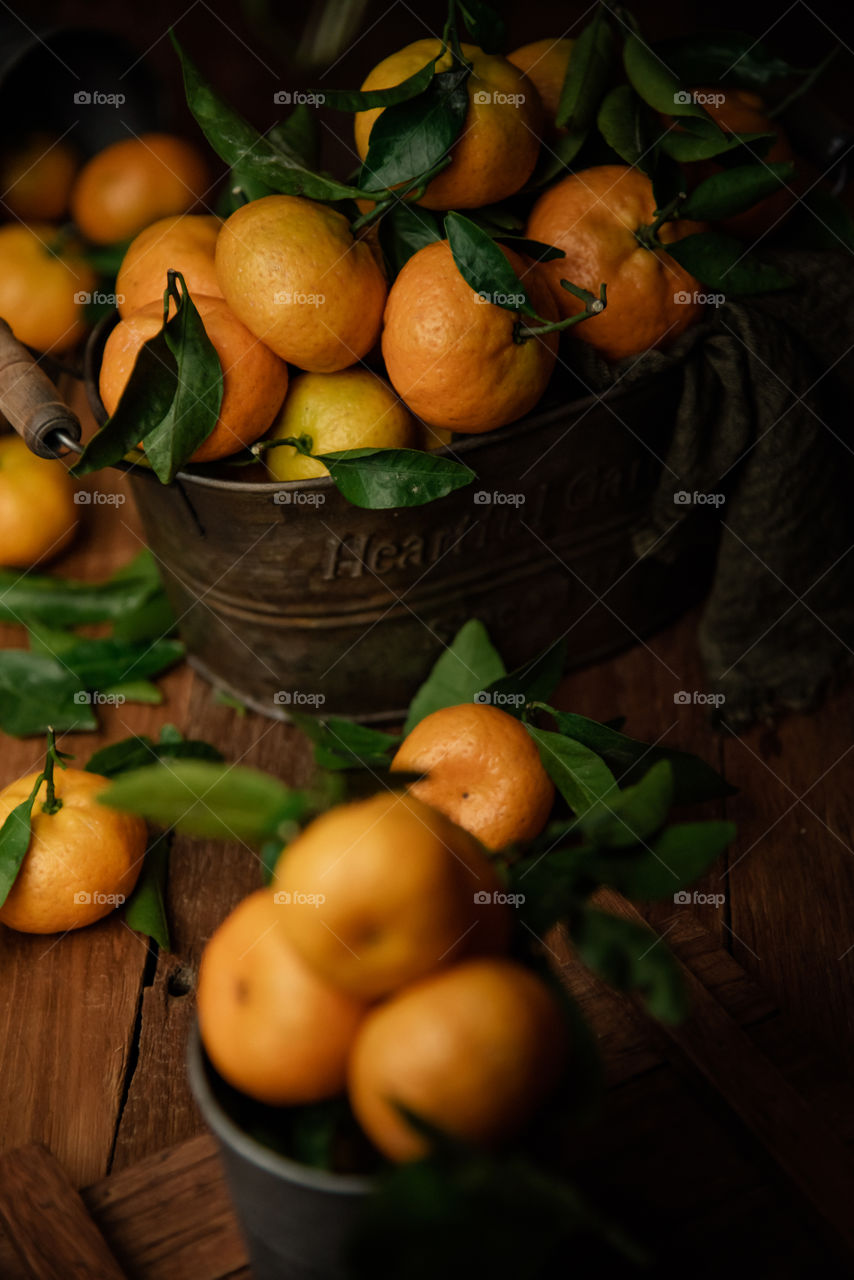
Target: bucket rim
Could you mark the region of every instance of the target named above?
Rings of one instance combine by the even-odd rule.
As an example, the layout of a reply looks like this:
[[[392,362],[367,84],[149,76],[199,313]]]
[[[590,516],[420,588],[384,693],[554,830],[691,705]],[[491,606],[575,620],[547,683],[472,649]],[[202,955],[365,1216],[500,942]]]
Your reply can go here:
[[[222,1144],[256,1167],[284,1181],[297,1184],[307,1189],[342,1195],[366,1195],[374,1189],[377,1180],[369,1175],[342,1174],[305,1165],[274,1151],[252,1138],[235,1123],[216,1097],[208,1077],[209,1061],[201,1040],[198,1021],[194,1020],[188,1040],[186,1062],[191,1089],[205,1122]]]
[[[571,432],[576,422],[598,403],[617,401],[634,394],[651,382],[672,377],[675,371],[668,367],[649,372],[646,376],[627,385],[621,380],[600,393],[594,392],[573,400],[559,402],[525,416],[494,431],[475,434],[433,451],[437,456],[459,455],[476,457],[492,444],[509,442],[558,420],[566,420],[568,413],[575,419],[568,428]],[[179,470],[172,483],[235,493],[255,493],[262,496],[269,496],[282,491],[319,492],[331,493],[335,487],[329,476],[290,481],[244,481],[207,474],[203,471]],[[117,310],[106,314],[90,333],[86,343],[84,355],[84,378],[89,405],[99,425],[107,418],[98,387],[98,372],[103,346],[109,333],[120,318]],[[123,461],[114,465],[119,469],[150,481],[156,479],[148,466]]]

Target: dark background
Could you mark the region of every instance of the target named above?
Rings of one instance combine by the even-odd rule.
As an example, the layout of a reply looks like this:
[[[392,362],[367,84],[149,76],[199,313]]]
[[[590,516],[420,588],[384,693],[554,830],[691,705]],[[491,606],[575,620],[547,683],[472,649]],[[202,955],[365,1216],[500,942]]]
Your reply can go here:
[[[408,4],[401,0],[345,1],[339,7],[351,28],[340,53],[312,60],[308,51],[327,21],[335,25],[334,6],[290,0],[198,1],[189,5],[159,0],[123,5],[114,0],[58,0],[54,3],[25,4],[18,1],[0,10],[0,133],[17,136],[41,114],[58,131],[79,116],[83,131],[91,126],[91,114],[74,110],[65,63],[77,71],[85,86],[126,91],[127,103],[104,123],[118,137],[156,123],[198,137],[198,130],[185,108],[177,63],[166,32],[172,24],[185,48],[220,92],[259,128],[265,129],[288,110],[274,104],[274,92],[358,86],[372,66],[405,43],[440,32],[446,7],[442,0]],[[748,31],[798,67],[814,66],[837,44],[840,53],[821,79],[820,97],[845,120],[852,122],[851,86],[854,75],[854,6],[820,1],[809,6],[801,0],[722,0],[719,4],[636,1],[631,8],[648,38],[733,28]],[[557,3],[553,0],[529,0],[499,6],[508,24],[508,50],[543,36],[577,35],[593,10],[589,3]],[[9,68],[33,35],[65,28],[82,28],[119,36],[145,58],[132,68],[124,51],[111,56],[95,38],[80,36],[61,45],[61,60],[44,49],[16,75]],[[354,163],[350,120],[339,113],[320,111],[324,164],[342,176]],[[113,67],[113,81],[100,70],[108,61]],[[155,75],[156,91],[145,78],[146,67]]]

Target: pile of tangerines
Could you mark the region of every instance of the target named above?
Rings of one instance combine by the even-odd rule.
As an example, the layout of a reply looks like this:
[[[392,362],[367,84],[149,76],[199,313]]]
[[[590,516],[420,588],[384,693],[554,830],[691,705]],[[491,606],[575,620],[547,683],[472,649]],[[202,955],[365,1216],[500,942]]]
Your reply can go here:
[[[554,323],[578,315],[584,305],[561,281],[594,293],[607,284],[607,307],[573,328],[567,340],[588,343],[611,361],[673,342],[703,312],[703,288],[667,251],[667,245],[701,229],[702,224],[677,218],[658,227],[653,241],[639,233],[653,225],[657,212],[652,180],[638,167],[607,163],[562,176],[530,203],[524,237],[561,250],[564,257],[538,260],[502,246],[538,317],[520,333],[518,314],[479,295],[461,276],[446,238],[423,244],[392,277],[366,200],[353,222],[332,205],[298,195],[272,194],[248,201],[223,220],[206,211],[210,191],[208,166],[192,145],[167,135],[153,134],[113,144],[78,171],[65,144],[35,139],[5,163],[5,203],[16,220],[0,228],[0,311],[24,342],[42,351],[66,352],[83,334],[84,312],[75,298],[92,290],[95,278],[79,245],[129,242],[115,285],[120,319],[104,350],[99,389],[107,412],[115,412],[141,346],[161,328],[166,272],[180,271],[223,368],[224,390],[218,422],[190,462],[213,462],[261,440],[310,436],[314,454],[357,447],[437,448],[457,433],[487,432],[529,413],[545,393],[559,352]],[[458,50],[469,66],[467,116],[443,169],[409,198],[426,210],[488,210],[524,190],[542,154],[559,144],[558,105],[576,42],[558,38],[527,45],[504,57],[465,43]],[[790,157],[786,139],[755,94],[730,88],[725,95],[707,94],[707,110],[724,134],[775,134],[768,161]],[[388,90],[434,62],[434,74],[450,68],[453,54],[436,39],[417,41],[380,62],[364,81],[363,91]],[[270,475],[291,481],[325,474],[325,464],[285,444],[263,453]],[[751,234],[777,220],[792,197],[785,188],[740,215],[728,229]],[[383,107],[355,114],[355,142],[363,162]],[[694,161],[689,186],[709,175],[716,161]],[[72,230],[60,231],[59,221],[70,210]]]
[[[250,1097],[275,1107],[307,1104],[347,1092],[356,1120],[381,1153],[397,1162],[422,1156],[430,1144],[419,1121],[465,1141],[490,1146],[519,1134],[554,1090],[564,1072],[570,1048],[565,1013],[553,987],[528,964],[512,957],[514,907],[491,860],[508,844],[538,835],[549,817],[555,790],[522,723],[491,705],[467,704],[433,712],[412,729],[397,753],[392,770],[427,775],[407,787],[332,808],[312,822],[281,854],[270,886],[240,903],[209,941],[203,956],[198,985],[199,1026],[208,1055],[224,1079]]]

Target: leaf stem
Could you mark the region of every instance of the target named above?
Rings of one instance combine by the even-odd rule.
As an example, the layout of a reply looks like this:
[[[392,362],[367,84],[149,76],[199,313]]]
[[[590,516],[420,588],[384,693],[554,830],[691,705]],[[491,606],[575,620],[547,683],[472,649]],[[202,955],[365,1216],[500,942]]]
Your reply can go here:
[[[532,337],[537,337],[550,332],[561,331],[570,327],[604,311],[607,305],[606,284],[601,283],[598,297],[592,293],[565,280],[560,280],[561,286],[585,303],[584,310],[559,321],[549,322],[545,320],[535,328],[518,322],[514,329],[514,342],[521,343]]]

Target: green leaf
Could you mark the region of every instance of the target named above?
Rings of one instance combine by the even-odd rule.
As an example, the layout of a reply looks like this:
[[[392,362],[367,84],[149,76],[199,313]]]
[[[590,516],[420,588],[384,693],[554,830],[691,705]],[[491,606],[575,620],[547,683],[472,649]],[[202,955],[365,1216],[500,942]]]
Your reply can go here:
[[[627,786],[639,780],[650,766],[661,761],[668,761],[671,765],[674,787],[674,803],[680,805],[694,804],[735,794],[736,790],[725,778],[699,757],[679,750],[646,744],[620,733],[616,729],[583,716],[542,706],[555,721],[560,733],[585,745],[604,759],[616,776],[620,786]]]
[[[660,57],[635,33],[629,33],[626,38],[623,51],[624,66],[630,83],[644,101],[656,111],[672,116],[711,119],[701,106],[694,101],[692,94],[684,89],[678,78]]]
[[[671,806],[674,792],[672,768],[668,761],[660,761],[652,766],[638,783],[610,796],[606,802],[592,807],[585,815],[581,824],[584,834],[595,844],[611,848],[624,848],[645,840],[663,826]]]
[[[431,60],[411,76],[395,85],[384,89],[367,90],[324,90],[321,94],[323,105],[332,109],[350,112],[358,112],[380,108],[388,108],[410,100],[423,92],[432,81],[437,58]]]
[[[77,676],[55,660],[43,654],[19,650],[0,650],[0,728],[12,736],[24,737],[44,734],[51,725],[58,730],[90,731],[97,728],[97,721],[90,704],[79,700],[81,685]]]
[[[722,854],[735,837],[736,829],[732,822],[710,821],[666,826],[651,842],[646,850],[641,845],[624,855],[611,853],[597,855],[587,860],[587,868],[601,883],[612,886],[630,899],[647,900],[670,897],[700,877]]]
[[[20,870],[30,844],[32,810],[40,788],[44,780],[43,774],[39,774],[28,797],[11,810],[0,828],[0,907],[4,904]]]
[[[110,686],[102,691],[105,694],[117,699],[121,699],[129,703],[151,705],[160,705],[163,701],[163,693],[153,682],[146,680],[130,680]]]
[[[790,163],[746,164],[714,174],[699,184],[680,208],[679,217],[701,221],[719,221],[745,210],[785,186],[794,175],[794,165]]]
[[[275,836],[281,823],[298,819],[307,809],[309,801],[305,793],[288,788],[267,774],[253,769],[205,760],[171,760],[122,773],[108,790],[98,796],[99,802],[121,810],[136,813],[152,822],[187,834],[215,838],[237,839],[258,846]]]
[[[492,233],[494,239],[519,253],[527,256],[538,262],[546,262],[565,257],[565,252],[555,246],[548,245],[521,235],[506,233],[499,230]]]
[[[655,156],[649,111],[640,98],[629,85],[619,85],[609,92],[602,103],[597,118],[598,129],[607,143],[627,165],[640,168],[645,174],[652,175]]]
[[[50,631],[43,627],[36,627],[30,632],[33,655],[42,652],[55,657],[69,674],[75,676],[78,689],[103,691],[132,679],[144,679],[159,673],[183,657],[185,650],[181,641],[166,639],[149,644],[120,641],[113,638],[91,639],[70,633]]]
[[[162,483],[170,483],[180,469],[210,435],[217,423],[223,394],[223,373],[217,352],[207,334],[181,274],[169,271],[166,298],[174,297],[177,314],[164,325],[164,339],[175,362],[176,380],[174,396],[167,414],[154,428],[141,436],[149,462]]]
[[[701,35],[669,38],[655,43],[654,49],[683,83],[696,86],[710,84],[737,84],[745,87],[764,88],[776,80],[795,74],[795,69],[784,60],[772,53],[752,35],[731,31],[709,31]]]
[[[283,844],[282,839],[266,840],[261,847],[260,852],[263,884],[268,885],[272,883],[275,867],[282,852]]]
[[[368,152],[358,180],[367,191],[375,192],[409,181],[427,173],[450,151],[464,124],[469,106],[467,82],[471,70],[466,65],[433,75],[426,89],[415,97],[383,111],[372,127]]]
[[[567,656],[567,644],[565,640],[560,640],[526,663],[492,683],[485,692],[489,695],[488,701],[513,715],[521,716],[527,706],[535,702],[539,702],[551,696],[563,675]]]
[[[500,306],[514,312],[520,312],[536,320],[537,314],[531,304],[527,291],[508,260],[491,236],[468,218],[452,211],[445,216],[445,231],[455,264],[465,281],[484,302]]]
[[[88,442],[70,473],[75,476],[83,476],[117,463],[138,446],[143,438],[156,428],[168,413],[175,396],[177,381],[177,367],[162,330],[140,347],[132,371],[115,412]]]
[[[317,718],[306,714],[291,711],[290,718],[314,744],[315,761],[319,767],[336,771],[367,767],[377,769],[388,769],[390,762],[390,752],[400,745],[401,737],[355,723],[340,717]]]
[[[443,238],[438,216],[431,211],[402,201],[396,201],[379,221],[379,241],[389,269],[390,278],[394,278],[413,254],[430,243]]]
[[[0,572],[0,621],[27,625],[40,621],[61,627],[108,621],[120,621],[129,612],[135,611],[162,593],[162,587],[155,568],[152,573],[118,574],[103,582],[81,582],[57,576]],[[144,551],[134,563],[145,561],[146,566],[155,566],[150,552]]]
[[[711,231],[687,236],[666,246],[667,253],[707,287],[733,296],[776,291],[792,287],[796,282],[792,277],[772,266],[761,262],[746,251],[742,242],[734,237]]]
[[[771,133],[752,132],[738,133],[724,133],[709,119],[681,120],[679,126],[671,128],[661,135],[659,142],[662,151],[676,161],[686,163],[718,157],[723,157],[749,147],[751,157],[762,155],[777,135]]]
[[[86,771],[112,778],[122,773],[146,767],[160,761],[174,759],[197,759],[220,762],[224,758],[219,750],[203,740],[164,738],[163,734],[159,743],[145,735],[130,737],[100,749],[93,754],[86,766]]]
[[[343,496],[355,506],[368,509],[387,509],[420,506],[440,498],[472,482],[476,475],[471,469],[451,458],[438,456],[418,449],[396,449],[365,448],[313,455],[328,468],[331,479]]]
[[[577,916],[570,928],[572,940],[582,961],[608,983],[622,990],[639,992],[651,1014],[663,1022],[677,1023],[686,1016],[688,1009],[687,997],[679,965],[661,939],[648,928],[586,906]]]
[[[504,50],[506,38],[506,25],[504,21],[494,9],[482,0],[458,0],[457,6],[463,19],[466,30],[473,43],[488,53],[497,54]]]
[[[617,783],[604,761],[588,748],[557,733],[541,730],[527,723],[526,728],[537,746],[543,766],[557,789],[574,813],[580,816],[598,804],[618,795]]]
[[[287,117],[273,126],[266,135],[267,139],[276,151],[291,159],[296,159],[309,168],[316,166],[319,156],[320,129],[317,111],[305,103],[298,103]]]
[[[549,184],[560,175],[565,174],[586,141],[587,133],[577,132],[559,135],[548,147],[542,146],[535,171],[524,189],[526,191],[533,191]]]
[[[442,708],[473,701],[506,673],[503,661],[491,642],[483,623],[471,618],[461,629],[436,662],[427,679],[417,691],[410,705],[403,734],[408,734],[417,723],[431,713]]]
[[[594,18],[583,30],[573,46],[556,115],[556,125],[569,129],[569,136],[578,149],[592,126],[609,81],[614,58],[614,41],[603,7],[597,7]]]
[[[153,939],[163,951],[169,951],[171,945],[165,906],[165,891],[168,872],[169,838],[161,834],[148,848],[138,882],[129,900],[124,904],[123,911],[124,920],[130,928]]]
[[[192,113],[214,151],[229,166],[235,167],[271,191],[330,201],[360,197],[360,190],[314,172],[302,164],[296,154],[288,155],[283,152],[281,131],[277,135],[275,144],[260,134],[218,96],[180,46],[174,34],[170,32],[172,43],[181,61],[187,102]]]

